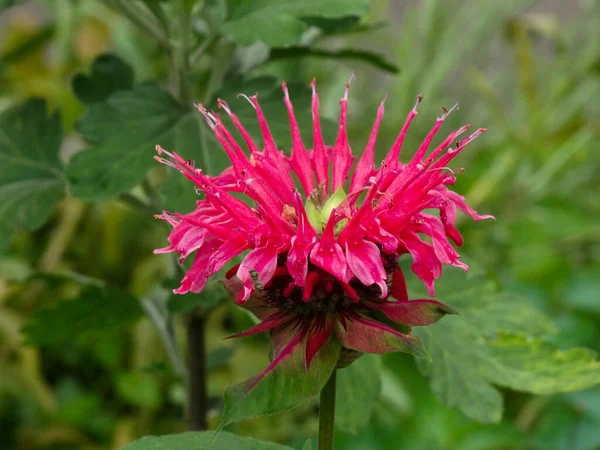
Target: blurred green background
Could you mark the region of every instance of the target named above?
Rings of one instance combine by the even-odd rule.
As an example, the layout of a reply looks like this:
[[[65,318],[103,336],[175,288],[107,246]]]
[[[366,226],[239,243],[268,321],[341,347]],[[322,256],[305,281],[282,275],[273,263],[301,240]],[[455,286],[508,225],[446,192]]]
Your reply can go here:
[[[225,38],[214,39],[190,68],[191,100],[210,103],[219,91],[234,110],[241,107],[234,94],[260,92],[265,80],[285,80],[306,90],[312,77],[317,77],[323,116],[336,120],[344,80],[354,71],[349,108],[349,137],[355,155],[365,146],[379,101],[389,94],[377,149],[381,156],[393,141],[418,93],[425,97],[407,139],[405,159],[433,124],[441,109],[459,101],[461,108],[449,117],[447,129],[467,123],[490,130],[463,153],[454,167],[465,167],[455,187],[480,213],[493,214],[497,222],[461,222],[465,260],[488,271],[504,290],[523,294],[534,306],[554,317],[560,329],[555,342],[562,348],[580,345],[600,351],[600,2],[596,1],[545,1],[373,0],[370,12],[361,19],[315,24],[305,31],[300,44],[330,52],[348,48],[378,53],[375,59],[359,55],[307,56],[297,49],[269,48],[261,43],[237,47]],[[68,195],[54,208],[47,222],[31,231],[20,227],[0,257],[0,450],[117,449],[142,435],[184,432],[185,388],[177,366],[165,351],[156,316],[166,291],[158,286],[174,286],[178,277],[167,255],[154,256],[152,250],[166,245],[166,227],[135,207],[143,186],[115,200],[86,202]],[[136,81],[157,80],[171,88],[168,59],[147,34],[110,1],[66,0],[20,2],[0,0],[0,110],[5,110],[29,98],[42,97],[60,116],[65,132],[60,147],[62,162],[86,147],[81,124],[90,103],[75,95],[71,82],[77,73],[90,74],[93,61],[103,53],[115,54],[132,67]],[[570,450],[600,450],[600,389],[542,398],[504,390],[505,414],[500,424],[482,425],[439,403],[409,356],[396,354],[383,357],[381,395],[368,424],[355,435],[339,430],[335,446],[341,450],[499,450],[503,449]],[[257,372],[267,364],[266,337],[230,343],[221,339],[251,322],[245,314],[225,301],[212,312],[207,323],[210,412],[211,427],[217,424],[224,387]],[[282,413],[231,426],[235,432],[300,448],[317,430],[316,401]],[[170,183],[169,177],[164,188],[181,213],[194,207],[189,186]],[[210,294],[167,301],[168,314],[176,314],[209,299]],[[51,308],[61,300],[79,298],[83,290],[95,305],[61,311]],[[226,164],[221,150],[202,133],[214,170]],[[181,348],[185,347],[184,316],[176,315],[172,332]],[[161,187],[166,175],[161,168],[152,168],[148,180]],[[199,147],[187,146],[184,157],[201,160]],[[198,36],[211,36],[200,20],[192,24]],[[219,1],[210,1],[211,14],[219,15]],[[309,121],[308,103],[296,108]],[[153,145],[148,145],[145,158],[153,158]],[[84,331],[106,323],[92,334]],[[132,84],[124,77],[114,83]],[[20,329],[28,327],[27,340]]]

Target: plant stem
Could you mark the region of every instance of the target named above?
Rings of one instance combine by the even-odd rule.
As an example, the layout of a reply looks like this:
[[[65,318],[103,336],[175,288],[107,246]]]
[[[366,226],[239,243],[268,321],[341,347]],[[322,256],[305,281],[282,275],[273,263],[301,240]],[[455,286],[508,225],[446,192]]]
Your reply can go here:
[[[189,41],[191,33],[191,18],[190,11],[186,4],[186,0],[179,0],[178,7],[178,18],[179,38],[176,61],[177,66],[178,92],[179,99],[184,102],[190,102],[190,88],[188,80],[190,51],[189,46]]]
[[[128,1],[114,0],[103,0],[103,2],[120,13],[149,36],[157,41],[162,48],[168,52],[170,52],[170,47],[168,38],[160,28],[161,28],[153,19],[153,17],[147,14],[135,4]]]
[[[319,427],[318,450],[333,450],[334,432],[335,403],[336,397],[336,371],[335,369],[320,394],[319,423]]]
[[[207,429],[207,414],[208,410],[207,393],[206,347],[205,336],[205,316],[197,313],[193,313],[188,317],[187,329],[188,353],[187,357],[188,371],[188,394],[187,399],[188,427],[190,431],[198,431]]]
[[[175,373],[185,381],[187,375],[184,363],[179,350],[173,328],[168,316],[165,312],[160,310],[156,303],[150,296],[142,299],[141,304],[142,308],[154,324],[159,334],[161,340]]]

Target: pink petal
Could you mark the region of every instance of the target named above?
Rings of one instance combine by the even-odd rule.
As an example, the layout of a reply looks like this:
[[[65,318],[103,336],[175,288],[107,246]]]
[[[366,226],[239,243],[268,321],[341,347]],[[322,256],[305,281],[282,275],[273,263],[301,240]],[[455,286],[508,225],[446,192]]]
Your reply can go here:
[[[284,95],[284,100],[288,113],[292,137],[292,151],[290,160],[290,164],[292,168],[297,175],[300,182],[305,192],[306,196],[310,195],[315,189],[310,163],[304,144],[301,137],[297,122],[294,115],[293,106],[290,100],[288,90],[286,84],[282,83]]]
[[[250,247],[247,237],[244,233],[238,232],[233,234],[231,238],[223,243],[211,256],[208,266],[208,270],[211,274],[216,272],[222,268],[226,263]]]
[[[399,267],[394,270],[392,274],[392,278],[391,295],[399,301],[403,302],[408,301],[408,296],[406,282],[402,271]]]
[[[375,144],[380,124],[384,114],[384,106],[385,98],[381,103],[378,109],[376,119],[366,147],[356,167],[351,181],[350,192],[352,192],[365,186],[368,179],[374,172],[374,162]]]
[[[342,187],[348,175],[348,173],[353,163],[353,159],[348,141],[346,126],[347,108],[347,99],[349,87],[347,83],[345,95],[340,102],[341,106],[339,129],[338,136],[334,147],[332,185],[332,192],[336,192],[338,188]]]
[[[468,206],[466,202],[465,197],[444,187],[439,189],[441,193],[457,206],[463,213],[467,214],[475,221],[486,219],[494,219],[494,216],[490,215],[479,215],[475,210]]]
[[[222,241],[211,239],[206,241],[203,245],[198,248],[194,261],[191,267],[187,272],[182,280],[179,288],[173,290],[174,293],[179,294],[184,294],[189,292],[198,293],[202,291],[206,284],[209,276],[207,270],[209,264],[209,260],[214,251],[222,244]]]
[[[310,261],[314,264],[320,267],[340,280],[347,283],[353,275],[349,270],[345,255],[340,245],[335,242],[334,229],[334,221],[335,213],[332,213],[327,223],[320,240],[316,244],[313,248],[310,255]]]
[[[253,283],[250,271],[255,270],[258,274],[258,280],[264,285],[271,279],[277,266],[277,247],[271,245],[256,249],[247,254],[240,265],[236,275],[244,283],[244,293],[241,299],[242,303],[247,300],[254,289]]]
[[[385,159],[385,165],[389,166],[398,160],[400,155],[401,148],[405,137],[409,127],[412,121],[417,115],[417,107],[423,97],[418,96],[415,104],[413,108],[409,113],[403,126],[400,132],[389,153]]]
[[[381,253],[378,247],[373,243],[357,237],[350,239],[346,242],[346,256],[349,267],[360,281],[366,286],[377,284],[381,290],[381,297],[386,298],[388,289],[386,281],[387,275],[383,265]]]
[[[314,146],[312,163],[318,186],[323,185],[325,194],[328,194],[328,160],[321,131],[319,116],[319,98],[316,89],[316,82],[314,78],[311,83],[312,91],[312,107],[313,129],[313,134]]]
[[[392,327],[388,325],[358,315],[355,317],[347,318],[345,328],[338,323],[335,330],[336,336],[342,345],[347,348],[364,353],[371,353],[380,354],[399,351],[413,354],[416,356],[425,356],[426,352],[421,341],[418,337],[401,333]]]
[[[413,263],[411,267],[413,271],[425,284],[428,290],[429,295],[433,297],[435,295],[434,280],[438,279],[441,275],[442,269],[441,263],[436,256],[432,246],[422,240],[413,232],[409,230],[402,230],[401,240],[407,249],[411,254],[413,258]]]
[[[455,310],[435,300],[419,299],[420,300],[400,301],[388,302],[373,304],[373,307],[382,311],[388,318],[397,323],[411,325],[428,325],[436,322],[447,314],[456,314]]]

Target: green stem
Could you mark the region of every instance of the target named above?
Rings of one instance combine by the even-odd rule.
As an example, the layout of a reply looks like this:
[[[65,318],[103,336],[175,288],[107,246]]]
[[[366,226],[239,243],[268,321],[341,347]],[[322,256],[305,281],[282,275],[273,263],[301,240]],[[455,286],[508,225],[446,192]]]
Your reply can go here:
[[[188,358],[187,356],[188,368],[188,388],[187,403],[188,429],[191,431],[199,431],[207,429],[208,398],[207,389],[206,342],[205,320],[205,316],[199,313],[193,313],[188,317],[187,330]]]
[[[162,32],[159,24],[143,10],[131,2],[118,0],[102,0],[106,5],[114,9],[127,18],[131,22],[152,38],[156,40],[160,46],[168,52],[170,52],[170,47],[168,37]]]
[[[155,300],[150,297],[146,297],[141,300],[141,307],[154,324],[159,334],[161,340],[171,364],[176,374],[184,380],[186,380],[187,374],[182,356],[181,356],[175,335],[175,332],[172,325],[172,321],[167,312],[161,311]]]
[[[318,450],[333,450],[334,434],[335,401],[336,395],[336,370],[334,369],[333,373],[321,392],[320,397],[319,420],[319,427]]]
[[[190,51],[189,44],[189,40],[191,33],[191,16],[190,11],[186,4],[186,0],[179,0],[178,7],[178,17],[179,39],[176,62],[177,66],[178,88],[178,97],[184,102],[189,102],[191,97],[190,88],[188,80]]]

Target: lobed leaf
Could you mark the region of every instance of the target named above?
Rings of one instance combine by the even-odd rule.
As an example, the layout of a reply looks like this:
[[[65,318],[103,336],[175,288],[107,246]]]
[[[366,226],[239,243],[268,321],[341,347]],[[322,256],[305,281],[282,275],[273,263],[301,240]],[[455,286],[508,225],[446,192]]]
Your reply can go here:
[[[439,297],[460,312],[462,316],[452,316],[428,327],[415,327],[412,333],[422,339],[432,358],[431,363],[417,358],[418,368],[430,378],[431,388],[443,404],[453,407],[459,407],[468,417],[481,422],[500,422],[503,409],[502,396],[493,384],[535,394],[546,395],[585,389],[600,383],[600,362],[593,351],[583,348],[562,351],[542,339],[556,332],[554,324],[543,314],[528,304],[527,299],[508,293],[499,294],[495,292],[494,286],[477,277],[467,290],[451,293],[451,289],[442,289]],[[456,277],[451,274],[445,281],[457,281]],[[456,285],[465,285],[464,279]]]
[[[15,229],[19,227],[31,231],[37,229],[45,223],[58,203],[65,195],[65,177],[59,154],[63,133],[58,114],[48,115],[45,100],[33,99],[7,110],[0,115],[0,250],[6,248]]]
[[[67,171],[73,195],[84,200],[96,200],[113,198],[129,190],[141,181],[149,169],[157,164],[153,158],[155,145],[160,144],[166,148],[177,148],[182,142],[176,138],[178,127],[186,116],[192,113],[192,109],[181,104],[156,84],[151,82],[138,85],[131,91],[117,91],[108,98],[106,102],[92,104],[90,108],[79,124],[79,130],[86,140],[95,145],[73,157]],[[185,140],[188,135],[179,137]]]

